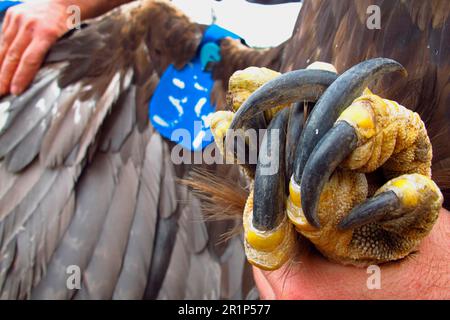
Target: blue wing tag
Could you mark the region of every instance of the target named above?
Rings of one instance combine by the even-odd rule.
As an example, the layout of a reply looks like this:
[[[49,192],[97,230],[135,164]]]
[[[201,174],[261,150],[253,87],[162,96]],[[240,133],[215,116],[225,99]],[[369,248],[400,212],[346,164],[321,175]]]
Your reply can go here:
[[[163,136],[189,150],[200,151],[213,142],[213,138],[210,128],[210,119],[215,109],[210,100],[210,95],[213,84],[212,74],[207,69],[209,63],[221,61],[219,41],[225,37],[240,38],[234,34],[216,25],[211,25],[205,32],[196,57],[181,70],[177,70],[173,65],[169,66],[161,78],[159,83],[149,104],[150,112],[150,119],[155,129]]]

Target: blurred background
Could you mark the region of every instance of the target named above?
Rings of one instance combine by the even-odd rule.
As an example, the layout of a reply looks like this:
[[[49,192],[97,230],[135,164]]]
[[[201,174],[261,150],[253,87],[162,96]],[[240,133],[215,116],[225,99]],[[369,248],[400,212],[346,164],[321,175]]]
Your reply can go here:
[[[254,47],[267,47],[276,46],[288,39],[292,34],[293,29],[301,7],[301,3],[296,2],[292,3],[276,4],[265,6],[243,0],[228,0],[224,1],[208,0],[173,0],[173,3],[196,22],[203,24],[210,24],[215,23],[224,28],[235,33],[245,39],[248,45]]]

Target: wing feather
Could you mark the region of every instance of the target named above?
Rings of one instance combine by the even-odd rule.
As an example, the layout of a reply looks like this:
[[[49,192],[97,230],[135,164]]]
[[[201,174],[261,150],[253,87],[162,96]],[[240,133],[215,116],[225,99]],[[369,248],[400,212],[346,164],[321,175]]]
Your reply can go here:
[[[73,194],[74,178],[76,176],[75,167],[70,170],[46,171],[41,174],[40,178],[20,204],[3,219],[2,223],[0,250],[0,254],[2,258],[9,255],[11,251],[15,251],[14,259],[8,263],[8,259],[0,259],[0,286],[3,298],[25,298],[30,296],[32,287],[39,281],[44,273],[50,256],[55,251],[56,241],[46,241],[46,239],[60,239],[65,230],[59,228],[59,218],[61,213],[67,210],[67,206]]]
[[[106,217],[104,222],[99,240],[92,257],[89,263],[83,273],[83,286],[75,295],[75,299],[111,299],[115,287],[122,267],[122,262],[127,246],[128,238],[134,215],[135,210],[134,206],[138,188],[138,175],[132,161],[128,161],[121,170],[111,203]]]
[[[133,224],[131,231],[121,272],[114,293],[113,299],[140,299],[143,297],[150,267],[150,262],[152,257],[153,245],[157,217],[156,212],[152,209],[158,201],[159,194],[158,192],[160,181],[161,160],[163,149],[163,142],[161,138],[158,134],[152,134],[149,142],[146,148],[146,154],[141,173],[140,182]]]
[[[32,294],[32,298],[45,299],[65,299],[73,297],[74,293],[66,287],[66,271],[68,266],[74,265],[78,266],[81,270],[85,270],[93,254],[100,237],[102,228],[117,185],[117,181],[121,168],[121,161],[115,156],[110,156],[102,154],[98,154],[96,158],[83,174],[80,178],[80,180],[76,187],[76,207],[75,212],[67,230],[59,244],[47,268],[47,272],[44,277],[35,288]]]
[[[201,220],[200,207],[188,189],[178,185],[177,180],[185,175],[190,166],[174,166],[170,160],[171,144],[160,137],[148,122],[148,103],[159,81],[160,76],[171,62],[180,69],[195,56],[205,27],[194,23],[168,2],[143,0],[116,9],[102,17],[86,22],[81,30],[68,33],[52,49],[31,87],[20,97],[3,97],[0,103],[0,298],[47,298],[57,299],[171,297],[210,298],[220,296],[221,266],[212,241],[210,226]],[[239,46],[227,73],[254,63],[271,64],[278,63],[276,51],[264,59],[264,54]],[[67,266],[78,265],[83,273],[82,288],[79,292],[67,289]],[[217,96],[223,98],[227,80],[224,75],[215,87]]]

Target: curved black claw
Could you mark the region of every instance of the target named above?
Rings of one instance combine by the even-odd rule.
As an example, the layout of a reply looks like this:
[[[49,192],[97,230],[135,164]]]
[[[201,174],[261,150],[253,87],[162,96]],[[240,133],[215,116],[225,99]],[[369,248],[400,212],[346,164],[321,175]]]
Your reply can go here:
[[[337,77],[336,73],[320,70],[298,70],[286,73],[268,82],[253,93],[244,103],[239,109],[235,115],[229,129],[231,130],[232,134],[225,137],[225,148],[233,152],[236,159],[239,159],[239,163],[247,168],[248,174],[253,175],[255,171],[255,162],[251,161],[251,156],[260,152],[258,143],[259,139],[259,129],[265,129],[266,127],[264,112],[274,107],[299,101],[308,101],[315,102]],[[246,144],[243,136],[248,139],[254,136],[255,142]],[[253,129],[254,131],[249,130],[244,132],[239,132],[240,129]]]
[[[321,226],[316,213],[321,191],[333,172],[338,166],[357,146],[358,137],[356,131],[351,125],[344,121],[339,121],[324,137],[320,142],[311,155],[306,164],[301,183],[301,187],[302,209],[309,223],[317,227]]]
[[[401,206],[401,203],[395,192],[391,191],[387,191],[379,194],[369,199],[363,203],[357,206],[339,223],[338,228],[341,230],[346,230],[358,227],[366,224],[370,222],[376,222],[381,220],[389,214],[397,209]]]
[[[337,76],[335,73],[321,70],[298,70],[286,73],[268,82],[262,86],[249,97],[238,110],[229,128],[235,130],[245,127],[246,123],[252,119],[257,115],[277,106],[302,101],[308,101],[315,102],[332,83],[336,80]]]
[[[320,226],[316,211],[321,192],[325,183],[336,168],[356,147],[357,139],[355,129],[345,122],[340,122],[328,133],[341,113],[357,98],[358,98],[369,84],[387,72],[400,71],[406,72],[402,65],[391,59],[378,58],[363,62],[353,67],[340,76],[327,90],[321,97],[310,115],[303,131],[294,166],[294,174],[293,179],[296,184],[300,185],[302,209],[309,223],[317,227]]]
[[[315,147],[328,130],[330,130],[339,116],[354,100],[360,96],[370,83],[378,79],[384,74],[397,71],[402,71],[405,76],[407,72],[402,65],[394,60],[383,58],[376,58],[359,63],[342,74],[326,91],[319,100],[310,115],[303,131],[296,158],[296,162],[294,166],[294,181],[299,184],[301,180],[306,163],[311,153]]]
[[[284,215],[285,201],[285,160],[286,130],[289,114],[289,109],[284,109],[277,114],[270,124],[262,141],[255,177],[254,186],[253,215],[253,226],[261,231],[273,230],[281,221]]]
[[[287,128],[286,144],[285,167],[286,177],[291,177],[293,169],[293,165],[295,160],[295,156],[298,145],[299,140],[304,126],[305,104],[304,102],[296,102],[290,109],[289,114],[289,118]],[[290,184],[288,179],[286,187]]]

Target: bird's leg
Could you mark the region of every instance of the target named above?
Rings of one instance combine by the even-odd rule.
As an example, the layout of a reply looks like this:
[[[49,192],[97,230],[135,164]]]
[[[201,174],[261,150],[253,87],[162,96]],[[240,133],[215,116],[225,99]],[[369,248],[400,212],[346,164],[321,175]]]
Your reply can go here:
[[[402,258],[409,254],[430,231],[436,220],[443,201],[443,197],[438,187],[431,179],[431,168],[432,148],[425,127],[419,115],[392,101],[383,99],[367,91],[364,95],[356,99],[339,117],[331,130],[326,133],[309,157],[304,170],[300,190],[292,189],[291,197],[296,204],[300,203],[305,216],[324,225],[328,224],[327,220],[332,221],[338,232],[342,232],[339,247],[333,254],[335,259],[347,260],[353,263],[384,262]],[[373,172],[380,167],[387,178],[397,177],[384,184],[368,201],[357,203],[365,199],[358,197],[356,206],[339,217],[341,221],[336,225],[336,219],[328,217],[333,213],[320,213],[327,204],[326,194],[331,176],[331,185],[336,176],[343,175],[345,181],[340,183],[340,187],[349,183],[354,175]],[[346,197],[348,202],[354,195]],[[301,201],[295,198],[301,194]]]
[[[245,70],[232,77],[230,81],[230,92],[228,96],[228,103],[236,112],[218,112],[213,118],[211,127],[216,141],[224,154],[231,154],[228,143],[235,131],[241,129],[255,129],[254,119],[259,115],[264,115],[265,120],[270,123],[263,140],[258,156],[258,163],[255,170],[247,175],[255,179],[252,193],[249,196],[244,214],[245,246],[248,259],[251,263],[263,269],[272,270],[280,267],[293,253],[295,241],[295,231],[285,215],[286,185],[286,160],[289,164],[290,158],[285,158],[286,135],[290,139],[297,139],[301,132],[303,116],[300,112],[291,112],[286,107],[297,101],[315,102],[325,90],[337,77],[334,72],[319,70],[299,70],[282,75],[261,85],[257,70],[251,68],[249,73]],[[256,90],[249,96],[247,91],[242,91],[242,87]],[[242,80],[243,84],[233,82]],[[256,81],[258,85],[254,85],[251,81]],[[289,118],[291,122],[287,129]],[[287,153],[292,153],[289,147]],[[266,171],[274,169],[273,173]],[[244,167],[248,173],[248,168]]]

